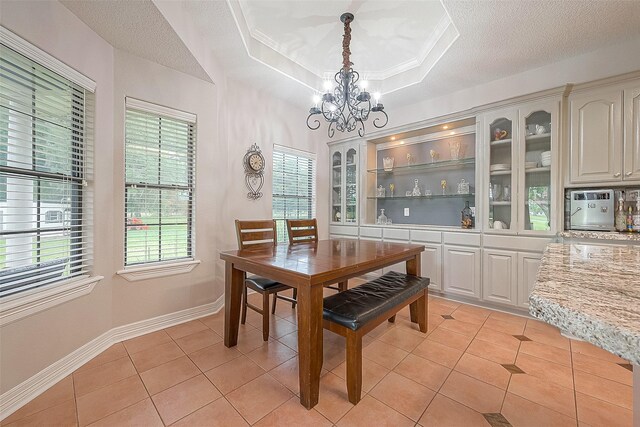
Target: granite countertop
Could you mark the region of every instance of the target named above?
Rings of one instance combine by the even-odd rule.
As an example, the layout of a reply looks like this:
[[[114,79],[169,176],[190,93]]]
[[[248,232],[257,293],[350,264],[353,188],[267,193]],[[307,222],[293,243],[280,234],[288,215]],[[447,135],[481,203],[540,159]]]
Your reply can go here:
[[[566,239],[585,239],[608,240],[635,241],[640,243],[640,233],[618,232],[589,231],[588,231],[568,230],[557,234],[558,237]]]
[[[640,246],[632,245],[620,246],[552,243],[547,246],[542,259],[534,289],[529,299],[531,315],[619,356],[636,365],[640,365]]]

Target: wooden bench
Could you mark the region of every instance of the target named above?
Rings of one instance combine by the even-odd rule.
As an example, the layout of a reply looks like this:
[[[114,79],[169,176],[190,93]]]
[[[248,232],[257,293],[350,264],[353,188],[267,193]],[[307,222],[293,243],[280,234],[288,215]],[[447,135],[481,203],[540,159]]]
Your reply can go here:
[[[347,350],[347,385],[349,401],[354,404],[358,403],[361,397],[362,381],[362,337],[385,321],[392,320],[396,313],[406,306],[411,304],[412,319],[415,314],[421,332],[427,333],[428,305],[428,291],[429,279],[395,272],[391,271],[383,276],[359,286],[337,294],[324,298],[323,307],[324,328],[345,337]]]

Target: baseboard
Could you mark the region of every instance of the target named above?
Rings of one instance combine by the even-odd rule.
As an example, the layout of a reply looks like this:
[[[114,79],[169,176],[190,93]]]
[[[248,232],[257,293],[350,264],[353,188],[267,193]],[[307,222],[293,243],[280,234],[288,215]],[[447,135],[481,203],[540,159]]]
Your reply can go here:
[[[102,334],[13,388],[0,395],[0,421],[5,419],[14,412],[34,399],[87,362],[114,344],[125,340],[219,312],[224,307],[224,294],[214,302],[122,326],[116,327]]]

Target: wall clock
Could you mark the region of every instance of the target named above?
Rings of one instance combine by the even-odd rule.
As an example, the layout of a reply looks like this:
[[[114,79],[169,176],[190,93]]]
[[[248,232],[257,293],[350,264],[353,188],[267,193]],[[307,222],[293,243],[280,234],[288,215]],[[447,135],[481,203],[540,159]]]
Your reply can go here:
[[[245,171],[245,182],[248,189],[247,197],[252,200],[257,200],[264,194],[261,192],[264,182],[265,159],[256,143],[254,143],[248,150],[243,159],[243,163]]]

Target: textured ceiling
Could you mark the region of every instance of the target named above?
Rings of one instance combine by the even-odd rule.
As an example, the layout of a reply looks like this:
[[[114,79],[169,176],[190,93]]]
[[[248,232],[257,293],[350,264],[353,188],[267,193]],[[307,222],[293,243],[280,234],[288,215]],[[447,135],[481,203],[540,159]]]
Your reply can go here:
[[[59,0],[66,7],[109,43],[116,48],[205,80],[212,81],[156,7],[150,0],[118,0],[100,1],[78,0]]]

